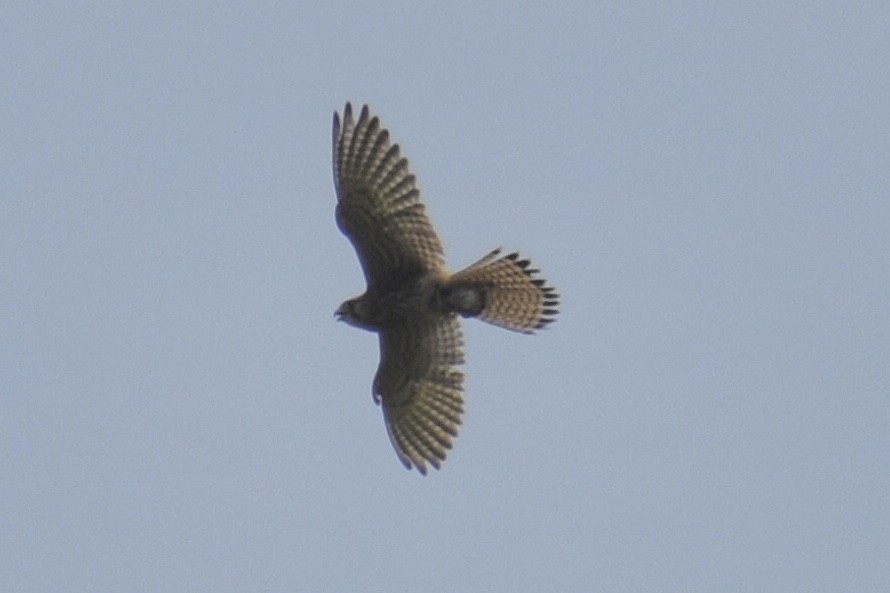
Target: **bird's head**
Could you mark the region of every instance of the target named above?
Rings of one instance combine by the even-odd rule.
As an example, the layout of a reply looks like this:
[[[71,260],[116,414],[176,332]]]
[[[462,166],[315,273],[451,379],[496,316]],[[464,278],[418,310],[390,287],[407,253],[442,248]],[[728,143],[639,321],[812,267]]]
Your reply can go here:
[[[370,308],[368,302],[363,295],[343,302],[334,313],[335,317],[338,321],[343,321],[351,325],[364,329],[373,329],[373,325],[370,320]]]

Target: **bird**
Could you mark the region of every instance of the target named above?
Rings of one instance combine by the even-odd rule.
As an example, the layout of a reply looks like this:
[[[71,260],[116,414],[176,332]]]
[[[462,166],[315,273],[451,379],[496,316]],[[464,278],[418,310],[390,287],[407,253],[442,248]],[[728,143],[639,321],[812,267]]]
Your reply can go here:
[[[337,201],[335,216],[337,225],[355,249],[367,284],[364,294],[344,301],[335,312],[336,319],[379,335],[380,362],[372,384],[372,398],[382,409],[389,439],[402,465],[426,475],[428,465],[439,470],[457,435],[464,410],[464,375],[457,367],[465,362],[460,318],[475,318],[513,331],[530,334],[552,323],[558,313],[559,295],[518,252],[503,254],[499,247],[454,275],[446,270],[442,243],[428,216],[406,158],[366,103],[356,119],[350,102],[345,103],[342,116],[335,110],[333,121],[333,175]]]

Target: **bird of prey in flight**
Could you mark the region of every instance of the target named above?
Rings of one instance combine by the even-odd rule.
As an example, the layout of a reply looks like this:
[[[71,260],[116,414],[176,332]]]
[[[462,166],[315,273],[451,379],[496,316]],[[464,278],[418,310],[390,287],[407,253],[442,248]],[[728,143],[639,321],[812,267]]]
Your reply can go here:
[[[426,474],[428,464],[439,469],[453,443],[463,411],[463,375],[456,367],[464,362],[459,317],[473,317],[516,332],[530,333],[551,323],[557,313],[558,295],[518,253],[502,255],[499,248],[454,275],[445,270],[442,244],[426,213],[406,158],[365,104],[356,120],[350,103],[346,103],[342,116],[335,112],[333,123],[333,174],[337,197],[336,218],[340,230],[353,242],[368,286],[363,295],[347,300],[335,311],[338,318],[352,325],[379,334],[380,362],[373,384],[373,399],[382,406],[386,427],[394,449],[404,466]]]

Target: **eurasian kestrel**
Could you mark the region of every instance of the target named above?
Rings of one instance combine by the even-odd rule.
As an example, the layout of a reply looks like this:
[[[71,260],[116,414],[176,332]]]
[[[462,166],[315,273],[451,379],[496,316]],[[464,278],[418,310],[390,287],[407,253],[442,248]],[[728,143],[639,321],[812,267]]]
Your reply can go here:
[[[337,199],[336,218],[339,228],[349,238],[357,252],[368,285],[364,295],[345,301],[336,312],[338,318],[355,326],[379,333],[381,360],[373,384],[373,399],[382,406],[388,434],[397,454],[407,469],[414,466],[425,475],[428,463],[438,469],[452,443],[463,412],[463,374],[455,367],[463,363],[462,338],[458,316],[473,317],[515,331],[529,334],[555,320],[559,296],[518,253],[501,256],[498,248],[457,274],[449,274],[444,267],[442,243],[426,215],[406,159],[400,155],[399,145],[390,143],[389,132],[381,127],[378,117],[371,117],[366,104],[355,121],[350,103],[346,103],[342,119],[335,111],[333,123],[333,170]]]

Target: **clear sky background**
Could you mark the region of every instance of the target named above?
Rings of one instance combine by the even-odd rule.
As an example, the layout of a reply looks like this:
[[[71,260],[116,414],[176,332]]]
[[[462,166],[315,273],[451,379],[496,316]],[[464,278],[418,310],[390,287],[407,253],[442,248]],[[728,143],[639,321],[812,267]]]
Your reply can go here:
[[[0,587],[5,592],[467,591],[886,592],[890,587],[890,11],[885,2],[681,3],[451,3],[421,8],[412,3],[170,3],[12,2],[0,21]],[[333,309],[365,288],[355,253],[335,226],[330,154],[332,113],[347,101],[371,103],[408,155],[453,270],[500,246],[527,254],[563,295],[562,314],[550,329],[530,338],[473,321],[466,324],[467,415],[445,468],[426,477],[402,469],[369,391],[378,360],[376,336],[334,321]]]

